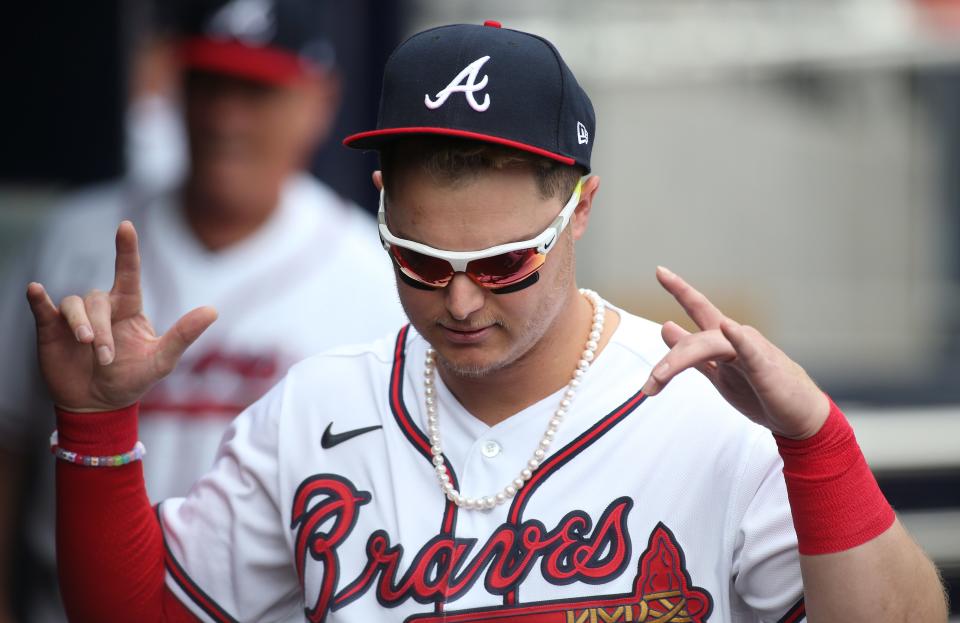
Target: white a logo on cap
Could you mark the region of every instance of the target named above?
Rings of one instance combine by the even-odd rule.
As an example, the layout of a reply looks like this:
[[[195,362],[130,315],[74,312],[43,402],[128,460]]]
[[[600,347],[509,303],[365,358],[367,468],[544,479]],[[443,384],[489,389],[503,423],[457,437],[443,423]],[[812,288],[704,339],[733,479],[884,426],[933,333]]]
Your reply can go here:
[[[484,56],[471,63],[460,72],[445,88],[438,92],[435,99],[431,99],[429,94],[425,94],[424,103],[429,109],[436,109],[443,105],[452,94],[458,92],[463,92],[469,105],[478,112],[486,111],[490,105],[490,94],[484,94],[483,102],[479,103],[474,96],[476,92],[485,88],[488,82],[488,76],[484,75],[480,82],[476,82],[477,76],[481,67],[489,60],[491,56]]]
[[[582,122],[578,121],[577,124],[577,136],[578,144],[587,144],[589,141],[589,135],[588,131],[586,127]]]

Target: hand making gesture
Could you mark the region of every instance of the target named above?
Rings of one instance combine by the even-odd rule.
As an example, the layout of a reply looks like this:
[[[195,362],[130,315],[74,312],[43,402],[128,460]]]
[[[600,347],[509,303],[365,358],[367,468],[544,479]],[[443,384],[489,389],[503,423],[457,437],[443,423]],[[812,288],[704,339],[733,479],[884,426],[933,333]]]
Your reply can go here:
[[[654,368],[644,388],[648,395],[656,394],[677,374],[689,368],[695,368],[705,375],[728,402],[749,418],[781,436],[798,439],[810,437],[819,430],[829,413],[829,401],[802,368],[752,327],[741,325],[727,317],[703,295],[669,270],[659,266],[657,277],[662,286],[672,295],[699,328],[700,332],[690,333],[672,321],[665,323],[662,329],[662,337],[671,350]]]
[[[135,402],[155,383],[171,372],[183,353],[216,319],[216,311],[209,307],[199,307],[182,316],[167,333],[158,337],[143,312],[140,282],[140,262],[137,235],[132,223],[125,221],[117,229],[115,280],[110,292],[92,290],[83,298],[72,294],[64,298],[59,307],[55,306],[41,284],[32,282],[27,289],[27,297],[36,321],[39,365],[55,404],[64,409],[76,411],[104,411],[125,407]]]

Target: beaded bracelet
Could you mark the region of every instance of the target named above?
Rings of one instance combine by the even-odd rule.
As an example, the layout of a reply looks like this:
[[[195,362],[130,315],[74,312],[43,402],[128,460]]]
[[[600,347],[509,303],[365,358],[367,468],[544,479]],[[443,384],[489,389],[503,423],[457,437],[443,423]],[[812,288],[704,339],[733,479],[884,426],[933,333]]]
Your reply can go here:
[[[117,455],[103,456],[88,456],[65,450],[58,445],[58,431],[54,430],[50,438],[50,449],[57,459],[80,465],[92,467],[107,467],[122,466],[134,461],[141,460],[146,453],[145,447],[141,441],[137,441],[132,451]]]

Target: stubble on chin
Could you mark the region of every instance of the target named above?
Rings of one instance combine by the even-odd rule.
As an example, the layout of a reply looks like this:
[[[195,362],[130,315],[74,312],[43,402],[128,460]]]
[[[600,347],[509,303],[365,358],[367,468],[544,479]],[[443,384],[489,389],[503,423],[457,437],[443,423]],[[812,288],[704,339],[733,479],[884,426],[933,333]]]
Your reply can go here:
[[[508,345],[507,350],[499,360],[482,363],[461,362],[448,360],[438,348],[437,357],[438,366],[447,373],[465,379],[481,379],[502,371],[516,365],[520,365],[539,349],[550,347],[548,334],[551,325],[556,319],[558,303],[566,294],[574,280],[573,241],[567,231],[560,242],[567,247],[557,279],[542,284],[546,288],[537,306],[531,314],[516,323],[506,323],[500,317],[492,322],[506,335]],[[445,319],[435,318],[431,324],[440,331]],[[483,326],[491,323],[486,321],[476,325]]]

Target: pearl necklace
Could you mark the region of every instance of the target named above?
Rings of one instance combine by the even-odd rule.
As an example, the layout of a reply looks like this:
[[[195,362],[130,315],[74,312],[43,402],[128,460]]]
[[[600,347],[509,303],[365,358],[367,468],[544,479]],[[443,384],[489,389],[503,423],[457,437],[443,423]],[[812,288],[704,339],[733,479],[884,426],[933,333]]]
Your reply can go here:
[[[489,510],[515,496],[520,488],[528,481],[546,456],[546,452],[553,441],[561,423],[568,412],[582,378],[594,359],[600,338],[603,332],[605,311],[601,297],[594,291],[583,289],[579,291],[592,303],[593,315],[591,329],[583,352],[564,393],[562,398],[532,456],[516,478],[495,494],[476,498],[464,497],[453,485],[444,462],[440,433],[435,385],[436,351],[429,347],[426,353],[424,373],[425,400],[433,465],[443,494],[460,508]]]

